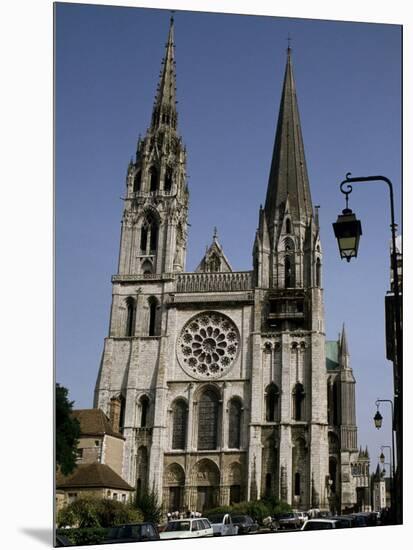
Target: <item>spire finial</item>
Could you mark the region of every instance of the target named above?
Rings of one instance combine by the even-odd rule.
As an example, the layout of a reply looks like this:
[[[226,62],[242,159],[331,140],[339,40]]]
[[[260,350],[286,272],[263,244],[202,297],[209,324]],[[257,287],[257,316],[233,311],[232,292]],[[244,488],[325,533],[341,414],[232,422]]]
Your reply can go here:
[[[174,22],[174,16],[175,10],[170,10],[171,15],[170,18],[170,24],[172,25]]]
[[[287,54],[289,55],[291,51],[291,43],[292,39],[290,35],[290,33],[288,33],[287,40],[288,45],[287,48]]]
[[[218,236],[217,230],[217,227],[215,226],[214,225],[213,240],[216,241]]]

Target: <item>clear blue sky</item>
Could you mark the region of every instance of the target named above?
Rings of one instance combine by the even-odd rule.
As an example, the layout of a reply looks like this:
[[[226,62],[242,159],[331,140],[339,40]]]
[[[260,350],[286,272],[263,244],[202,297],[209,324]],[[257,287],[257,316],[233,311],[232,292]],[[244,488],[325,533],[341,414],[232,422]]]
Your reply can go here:
[[[376,398],[392,398],[392,365],[385,359],[384,296],[389,285],[389,212],[387,188],[382,184],[356,184],[349,203],[362,222],[363,231],[358,258],[349,264],[340,260],[331,225],[345,204],[338,186],[349,170],[355,175],[385,175],[395,183],[396,219],[401,224],[401,30],[399,26],[184,12],[175,12],[175,29],[179,130],[187,147],[190,199],[187,271],[195,269],[216,226],[226,254],[235,270],[249,270],[259,207],[265,197],[286,58],[287,36],[292,37],[293,62],[313,203],[320,205],[321,236],[324,253],[324,280],[327,339],[335,339],[345,321],[356,385],[359,444],[369,446],[373,470],[382,444],[390,444],[389,410],[383,406],[384,426],[379,433],[372,424]],[[112,274],[116,273],[126,170],[130,158],[135,155],[137,137],[148,127],[171,13],[164,10],[57,4],[56,24],[56,379],[68,388],[77,408],[92,407],[93,391],[109,320]]]

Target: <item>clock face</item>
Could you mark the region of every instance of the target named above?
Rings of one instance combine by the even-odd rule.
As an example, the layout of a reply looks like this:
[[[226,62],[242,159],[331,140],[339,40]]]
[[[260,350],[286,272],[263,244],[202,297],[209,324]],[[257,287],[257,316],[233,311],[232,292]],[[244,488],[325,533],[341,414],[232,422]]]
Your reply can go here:
[[[224,314],[212,310],[195,315],[185,324],[177,341],[177,354],[180,365],[187,373],[193,377],[206,380],[219,378],[224,375],[230,370],[238,355],[240,339],[239,332],[234,322]]]

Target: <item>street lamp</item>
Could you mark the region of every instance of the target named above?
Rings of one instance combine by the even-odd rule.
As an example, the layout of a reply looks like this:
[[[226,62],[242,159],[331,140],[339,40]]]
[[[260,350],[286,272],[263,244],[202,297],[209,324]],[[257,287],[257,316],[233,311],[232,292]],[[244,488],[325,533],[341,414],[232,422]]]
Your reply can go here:
[[[336,223],[333,224],[334,233],[337,239],[341,258],[350,262],[351,258],[357,257],[360,236],[362,235],[361,222],[356,219],[356,215],[348,207],[348,193],[346,193],[346,207],[338,217]]]
[[[383,451],[384,448],[391,450],[390,463],[391,491],[391,502],[392,514],[394,518],[396,509],[396,505],[397,501],[395,491],[396,487],[395,480],[395,467],[394,444],[394,414],[393,403],[391,400],[383,399],[377,399],[375,403],[377,410],[374,419],[375,428],[380,429],[382,425],[383,418],[379,411],[379,407],[380,403],[389,403],[391,407],[391,415],[392,421],[391,425],[392,429],[391,431],[392,437],[391,441],[392,445],[391,446],[381,446],[381,453],[379,459],[383,465],[385,461],[385,457]]]
[[[394,485],[397,495],[395,501],[397,505],[397,523],[402,523],[403,497],[403,412],[403,380],[402,357],[402,339],[401,306],[399,279],[397,260],[396,235],[397,224],[395,223],[393,189],[393,185],[389,179],[383,176],[351,177],[350,171],[340,185],[340,191],[346,196],[346,206],[333,225],[334,233],[337,239],[341,258],[349,261],[357,256],[360,237],[362,233],[361,223],[353,212],[348,207],[348,197],[353,189],[351,184],[367,182],[385,182],[388,186],[390,198],[391,235],[392,239],[391,262],[391,267],[393,275],[394,289],[394,353],[392,353],[393,367],[394,399],[396,414],[393,416],[393,403],[392,407],[392,428],[397,434],[397,481]],[[374,419],[376,428],[381,428],[382,418],[378,410]],[[392,432],[393,454],[394,452],[394,433]],[[393,469],[395,463],[393,455]]]
[[[382,426],[382,422],[383,418],[378,409],[374,417],[375,428],[380,429]]]

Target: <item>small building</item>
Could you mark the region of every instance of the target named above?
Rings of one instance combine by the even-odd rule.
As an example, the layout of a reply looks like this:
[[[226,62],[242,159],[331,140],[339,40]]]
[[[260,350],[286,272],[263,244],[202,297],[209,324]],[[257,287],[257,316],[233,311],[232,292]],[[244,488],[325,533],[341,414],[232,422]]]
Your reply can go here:
[[[116,407],[111,408],[111,420],[105,415],[101,409],[81,409],[72,411],[72,415],[79,421],[81,433],[77,448],[77,465],[72,474],[65,476],[58,471],[56,479],[56,500],[57,510],[82,496],[96,496],[102,498],[108,498],[125,502],[129,500],[135,489],[122,478],[122,470],[124,446],[125,439],[119,431],[119,420]]]

